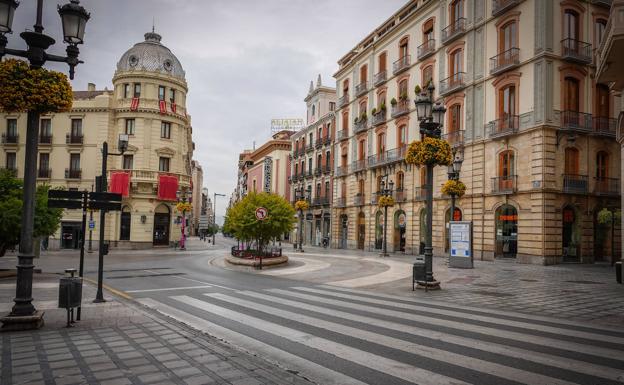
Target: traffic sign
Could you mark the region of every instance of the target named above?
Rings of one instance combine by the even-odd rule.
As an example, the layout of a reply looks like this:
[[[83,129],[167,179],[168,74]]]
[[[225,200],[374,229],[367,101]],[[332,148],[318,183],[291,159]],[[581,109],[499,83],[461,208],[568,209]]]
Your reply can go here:
[[[91,220],[89,222],[89,229],[91,230],[95,229],[95,221]]]
[[[255,214],[257,220],[262,221],[267,219],[268,215],[268,211],[267,209],[263,207],[260,207],[256,209]]]
[[[99,201],[120,202],[122,201],[122,195],[118,193],[98,192],[89,192],[89,198],[90,200]]]

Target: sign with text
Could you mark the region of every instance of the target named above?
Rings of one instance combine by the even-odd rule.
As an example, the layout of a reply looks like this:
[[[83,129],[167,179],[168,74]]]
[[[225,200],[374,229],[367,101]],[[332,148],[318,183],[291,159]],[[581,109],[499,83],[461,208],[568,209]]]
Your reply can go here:
[[[449,226],[450,252],[449,267],[469,268],[473,268],[473,236],[472,222],[468,221],[450,221]]]

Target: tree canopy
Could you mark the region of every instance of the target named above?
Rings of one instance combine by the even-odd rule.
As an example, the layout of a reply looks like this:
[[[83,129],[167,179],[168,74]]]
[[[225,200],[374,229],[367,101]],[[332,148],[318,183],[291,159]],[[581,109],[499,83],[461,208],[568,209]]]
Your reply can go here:
[[[4,255],[8,247],[18,243],[21,229],[22,191],[23,181],[14,177],[13,172],[6,170],[0,170],[0,207],[0,257]],[[35,212],[34,233],[34,237],[53,235],[59,227],[62,216],[62,209],[52,209],[47,207],[47,197],[49,185],[41,185],[37,187]]]
[[[292,206],[285,199],[278,195],[270,193],[251,193],[227,210],[223,231],[232,234],[239,239],[243,241],[257,241],[260,252],[268,242],[292,230],[295,219],[295,212]],[[262,221],[256,219],[256,209],[262,207],[266,208],[268,212],[267,218]]]

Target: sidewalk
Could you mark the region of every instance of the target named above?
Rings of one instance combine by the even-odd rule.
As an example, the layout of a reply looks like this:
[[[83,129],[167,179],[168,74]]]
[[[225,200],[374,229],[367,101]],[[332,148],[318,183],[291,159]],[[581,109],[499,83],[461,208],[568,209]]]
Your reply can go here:
[[[200,333],[180,323],[134,303],[105,293],[107,302],[103,304],[95,304],[91,302],[96,293],[95,287],[85,281],[83,289],[82,321],[76,323],[73,328],[65,328],[66,312],[62,309],[56,309],[57,303],[59,275],[35,274],[33,295],[37,309],[45,311],[45,326],[37,331],[0,333],[0,384],[44,384],[48,385],[91,384],[123,385],[128,384],[220,384],[245,385],[268,384],[311,384],[305,379],[267,362],[258,357],[252,356],[209,336]],[[5,313],[10,311],[15,290],[15,280],[10,278],[0,280],[0,312]]]

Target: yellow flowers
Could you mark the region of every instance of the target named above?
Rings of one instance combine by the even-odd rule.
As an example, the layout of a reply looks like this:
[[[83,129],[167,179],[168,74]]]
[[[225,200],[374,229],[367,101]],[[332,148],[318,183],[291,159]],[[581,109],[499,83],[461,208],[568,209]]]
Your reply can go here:
[[[391,196],[380,196],[378,200],[378,206],[382,208],[394,206],[395,202],[393,197]]]
[[[33,69],[24,61],[13,59],[9,59],[0,62],[0,111],[9,112],[17,112],[36,111],[40,113],[59,112],[65,112],[71,109],[73,101],[73,95],[71,86],[66,76],[60,72],[52,71],[43,68]]]
[[[462,181],[456,180],[448,180],[443,186],[441,190],[443,194],[449,195],[453,195],[457,197],[460,197],[464,195],[466,191],[466,187],[464,183]]]
[[[177,211],[182,213],[185,212],[189,212],[192,210],[192,206],[191,203],[179,202],[178,204],[177,202],[176,209]]]
[[[307,201],[303,200],[300,200],[295,202],[295,209],[304,211],[309,209],[309,204]]]
[[[406,156],[406,162],[409,164],[413,164],[418,166],[425,165],[451,165],[453,158],[451,148],[449,143],[444,140],[429,137],[425,137],[423,141],[414,141],[409,145]]]

